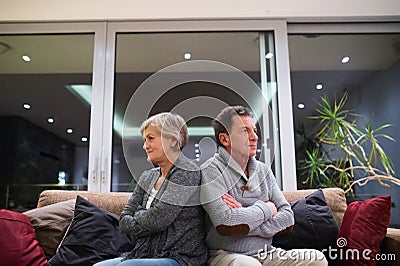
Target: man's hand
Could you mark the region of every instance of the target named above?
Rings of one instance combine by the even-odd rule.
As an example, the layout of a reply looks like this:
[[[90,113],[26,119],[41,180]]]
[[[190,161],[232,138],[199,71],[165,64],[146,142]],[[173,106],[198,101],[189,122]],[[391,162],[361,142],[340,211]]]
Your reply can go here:
[[[222,199],[230,209],[236,208],[240,208],[242,207],[241,203],[240,203],[233,198],[230,194],[226,193],[223,196],[222,194]]]
[[[265,202],[270,209],[273,217],[274,216],[277,214],[277,209],[274,203],[270,201]]]

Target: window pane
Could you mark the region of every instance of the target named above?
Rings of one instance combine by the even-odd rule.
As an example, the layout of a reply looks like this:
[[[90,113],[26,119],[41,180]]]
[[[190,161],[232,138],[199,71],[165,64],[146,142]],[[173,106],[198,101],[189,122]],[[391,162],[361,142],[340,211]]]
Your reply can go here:
[[[0,35],[0,119],[2,124],[0,142],[1,197],[0,202],[1,208],[20,210],[28,209],[36,206],[39,193],[45,189],[74,189],[83,190],[87,189],[88,147],[91,101],[91,91],[94,38],[94,34],[49,34],[47,35]]]
[[[390,124],[394,125],[381,132],[394,138],[396,143],[381,137],[377,140],[394,163],[394,169],[398,176],[400,157],[400,132],[399,128],[400,122],[398,105],[400,101],[400,82],[399,78],[400,68],[400,34],[307,34],[303,35],[289,35],[293,103],[295,130],[296,128],[296,158],[298,166],[298,188],[309,187],[303,183],[307,176],[300,168],[301,162],[305,157],[305,148],[316,141],[315,135],[318,130],[317,120],[307,118],[316,114],[315,110],[321,97],[325,95],[332,101],[339,100],[347,92],[348,98],[345,108],[362,116],[357,118],[357,124],[366,125],[366,121],[370,120],[373,130],[384,124]],[[400,205],[400,196],[398,188],[394,184],[389,188],[380,185],[374,181],[364,186],[355,186],[356,199],[365,199],[373,196],[390,194],[395,205]],[[338,147],[323,147],[331,160],[336,160],[342,156]],[[400,208],[393,208],[391,222],[392,226],[400,227]],[[357,172],[356,177],[363,177]],[[383,169],[379,164],[378,168]]]
[[[138,130],[142,121],[151,115],[165,111],[174,111],[182,115],[189,125],[189,142],[183,152],[189,158],[200,164],[215,153],[216,148],[213,139],[213,130],[210,125],[211,120],[226,104],[231,105],[240,104],[253,107],[262,106],[260,94],[261,90],[259,32],[209,32],[207,33],[185,33],[117,34],[116,45],[116,69],[114,93],[115,97],[114,112],[114,125],[112,179],[112,191],[125,191],[130,189],[129,184],[132,179],[132,174],[138,177],[142,171],[153,167],[146,160],[146,154],[142,148],[143,141]],[[127,114],[134,120],[130,132],[124,131],[124,140],[129,139],[129,147],[122,147],[122,123],[126,108],[131,111]],[[240,71],[244,72],[255,86],[248,85],[238,82],[232,82]],[[210,60],[215,62],[196,65],[195,60]],[[132,162],[127,163],[124,157],[124,152]],[[138,99],[136,95],[144,95]],[[224,63],[230,66],[224,68]],[[261,137],[259,145],[261,151]]]

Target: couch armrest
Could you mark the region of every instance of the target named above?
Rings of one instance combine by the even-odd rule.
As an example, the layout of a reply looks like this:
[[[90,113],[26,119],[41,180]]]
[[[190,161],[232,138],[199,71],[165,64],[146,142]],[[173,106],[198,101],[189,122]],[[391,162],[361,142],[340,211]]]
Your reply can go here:
[[[388,259],[384,261],[383,260],[378,263],[378,265],[399,265],[395,262],[399,263],[398,262],[400,259],[400,229],[390,228],[387,229],[387,234],[382,243],[380,253],[382,257]],[[388,260],[391,259],[393,260]]]

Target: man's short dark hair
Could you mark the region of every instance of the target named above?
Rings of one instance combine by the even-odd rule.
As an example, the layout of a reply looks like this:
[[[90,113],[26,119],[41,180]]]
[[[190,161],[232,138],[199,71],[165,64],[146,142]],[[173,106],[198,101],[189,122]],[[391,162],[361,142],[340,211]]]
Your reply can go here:
[[[223,109],[211,123],[214,129],[214,130],[216,141],[219,146],[223,146],[219,139],[219,134],[221,133],[225,133],[229,134],[230,129],[231,131],[232,123],[232,118],[237,115],[242,116],[248,116],[253,117],[253,114],[250,109],[239,105],[235,106],[229,106]]]

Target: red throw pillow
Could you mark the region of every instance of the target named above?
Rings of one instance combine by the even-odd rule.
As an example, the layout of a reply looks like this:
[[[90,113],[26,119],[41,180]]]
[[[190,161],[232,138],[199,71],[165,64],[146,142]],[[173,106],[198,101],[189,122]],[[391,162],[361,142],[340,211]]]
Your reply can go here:
[[[382,196],[362,201],[350,203],[344,215],[343,220],[338,237],[337,242],[338,253],[337,254],[337,265],[376,265],[376,261],[375,259],[380,250],[380,246],[386,234],[390,220],[391,202],[391,196]]]
[[[2,266],[24,266],[28,265],[33,266],[38,266],[45,265],[47,262],[45,255],[36,238],[35,232],[31,224],[28,216],[24,214],[7,210],[0,210],[0,261]]]

